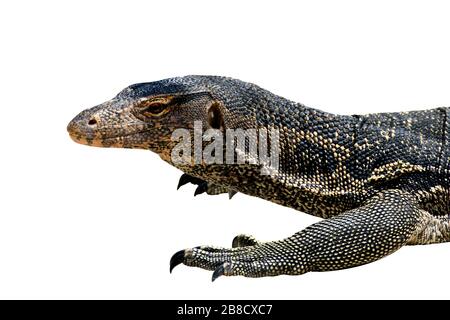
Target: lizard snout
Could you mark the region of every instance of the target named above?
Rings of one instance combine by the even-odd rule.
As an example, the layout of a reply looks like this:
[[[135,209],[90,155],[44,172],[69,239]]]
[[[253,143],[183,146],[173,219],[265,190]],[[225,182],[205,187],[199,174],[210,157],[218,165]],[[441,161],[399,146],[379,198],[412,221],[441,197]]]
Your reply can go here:
[[[93,114],[89,114],[86,110],[78,115],[68,123],[67,130],[71,138],[77,143],[86,144],[88,140],[95,139],[96,135],[96,129],[98,125],[98,121]]]

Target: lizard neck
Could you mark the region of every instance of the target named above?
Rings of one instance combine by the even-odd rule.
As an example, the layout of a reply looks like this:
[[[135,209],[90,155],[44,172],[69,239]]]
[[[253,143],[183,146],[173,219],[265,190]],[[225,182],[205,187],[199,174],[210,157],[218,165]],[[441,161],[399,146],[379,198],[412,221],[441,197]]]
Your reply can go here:
[[[350,116],[336,115],[302,105],[274,95],[265,106],[260,107],[256,120],[259,127],[274,128],[279,131],[280,143],[279,151],[280,157],[280,173],[288,173],[296,177],[301,176],[309,182],[316,181],[321,181],[328,176],[337,171],[350,156],[354,143],[358,120],[358,116]]]

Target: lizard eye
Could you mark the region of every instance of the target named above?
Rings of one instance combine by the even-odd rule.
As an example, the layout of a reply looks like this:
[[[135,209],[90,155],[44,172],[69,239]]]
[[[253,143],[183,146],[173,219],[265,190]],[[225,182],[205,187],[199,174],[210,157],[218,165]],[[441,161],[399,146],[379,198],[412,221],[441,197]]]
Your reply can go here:
[[[158,117],[163,115],[167,113],[169,110],[170,103],[171,99],[169,98],[160,98],[162,99],[143,100],[138,106],[139,112],[146,117]]]

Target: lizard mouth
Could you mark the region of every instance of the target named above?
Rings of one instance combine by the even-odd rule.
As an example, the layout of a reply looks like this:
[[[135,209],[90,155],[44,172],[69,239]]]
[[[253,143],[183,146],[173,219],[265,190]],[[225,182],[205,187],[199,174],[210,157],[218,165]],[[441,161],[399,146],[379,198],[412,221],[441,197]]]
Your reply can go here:
[[[110,137],[105,137],[91,136],[74,132],[69,131],[69,135],[74,142],[85,145],[97,147],[114,147],[121,148],[126,147],[126,141],[128,137],[146,132],[146,130],[141,130],[143,131],[138,131],[131,133],[119,135],[114,135]]]

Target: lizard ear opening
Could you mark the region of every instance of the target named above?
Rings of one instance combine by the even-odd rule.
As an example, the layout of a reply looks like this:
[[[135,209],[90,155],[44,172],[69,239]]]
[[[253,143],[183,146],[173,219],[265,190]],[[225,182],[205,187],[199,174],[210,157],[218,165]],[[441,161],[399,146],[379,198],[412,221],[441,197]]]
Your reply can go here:
[[[223,116],[222,114],[218,103],[214,103],[209,107],[208,112],[208,124],[209,124],[211,128],[216,129],[222,130],[224,129],[224,125]]]

